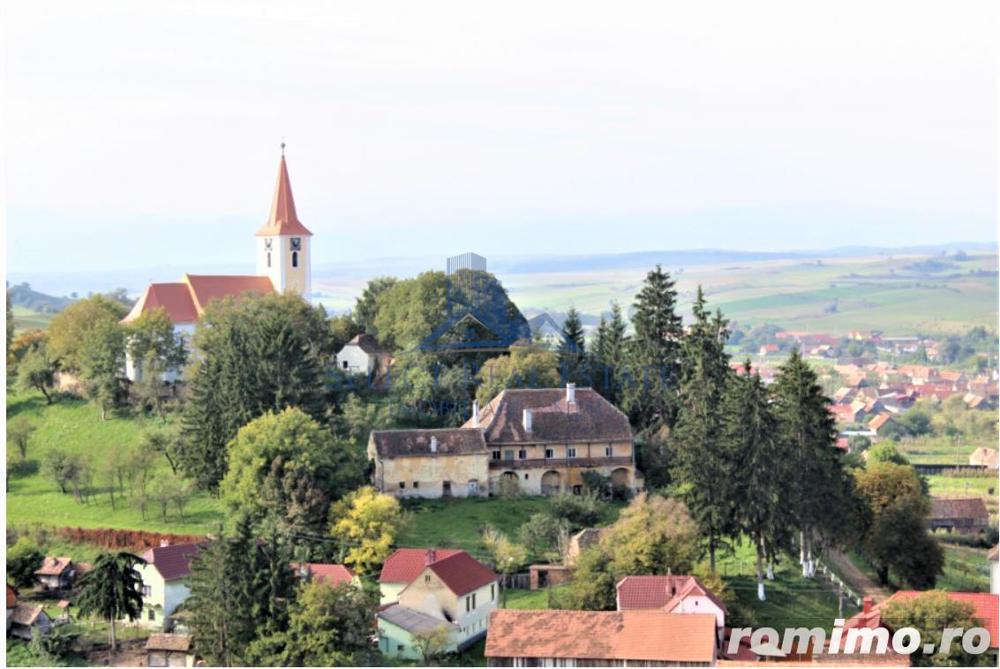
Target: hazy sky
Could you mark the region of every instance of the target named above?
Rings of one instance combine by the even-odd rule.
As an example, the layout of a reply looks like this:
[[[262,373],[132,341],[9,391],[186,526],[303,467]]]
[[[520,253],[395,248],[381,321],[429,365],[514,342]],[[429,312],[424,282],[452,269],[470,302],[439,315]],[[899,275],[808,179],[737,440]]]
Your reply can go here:
[[[110,2],[9,2],[5,12],[5,162],[10,271],[91,270],[252,261],[252,234],[268,214],[282,136],[286,138],[289,166],[300,217],[314,232],[314,263],[404,255],[571,253],[715,247],[761,249],[817,248],[858,243],[889,245],[994,239],[997,213],[997,10],[994,2],[928,3],[803,3],[554,3],[398,3]]]

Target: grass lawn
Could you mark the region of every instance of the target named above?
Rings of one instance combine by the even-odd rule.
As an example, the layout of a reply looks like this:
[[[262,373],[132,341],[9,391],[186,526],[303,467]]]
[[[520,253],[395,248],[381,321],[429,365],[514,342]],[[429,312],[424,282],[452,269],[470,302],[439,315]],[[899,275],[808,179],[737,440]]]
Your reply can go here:
[[[996,473],[985,476],[957,476],[935,475],[927,476],[931,495],[959,495],[984,496],[996,498],[998,485]]]
[[[213,531],[222,519],[219,502],[203,492],[195,493],[182,518],[172,509],[164,521],[155,510],[145,521],[138,510],[116,500],[117,509],[113,509],[100,477],[95,477],[94,493],[87,503],[79,503],[69,494],[60,493],[58,487],[41,472],[41,464],[47,452],[53,449],[88,455],[98,472],[108,450],[113,445],[131,446],[137,444],[144,429],[160,424],[158,419],[114,416],[102,422],[98,409],[84,400],[63,396],[51,405],[47,405],[41,395],[33,393],[7,393],[7,420],[19,415],[29,416],[37,427],[31,438],[27,460],[36,463],[37,469],[34,473],[10,479],[6,498],[8,527],[32,524],[93,528],[136,529],[165,532],[198,534]],[[163,459],[156,462],[157,470],[165,473],[170,471],[167,461]]]
[[[516,542],[519,529],[533,514],[543,512],[547,509],[549,502],[545,497],[523,497],[514,499],[486,498],[470,498],[441,500],[405,500],[408,519],[396,542],[400,547],[446,547],[461,548],[476,557],[482,557],[481,532],[485,526],[492,525],[505,533]],[[602,525],[611,524],[617,517],[621,504],[609,504]]]
[[[39,329],[46,330],[55,313],[43,313],[21,306],[13,306],[13,313],[16,333]]]
[[[796,558],[790,555],[785,557],[775,568],[775,581],[766,581],[766,601],[762,602],[757,599],[757,587],[754,572],[755,557],[751,545],[746,540],[735,547],[732,553],[721,557],[718,561],[718,568],[728,586],[735,594],[741,603],[753,611],[755,627],[773,627],[780,630],[786,627],[822,627],[829,631],[838,615],[838,598],[830,583],[820,575],[813,579],[803,578]],[[858,610],[848,598],[844,599],[843,617],[850,617]]]
[[[506,600],[503,608],[516,609],[545,609],[549,608],[549,591],[545,589],[531,590],[512,589],[507,591],[502,595]],[[558,593],[565,592],[569,588],[568,584],[551,587],[551,594],[555,597]]]
[[[936,463],[962,465],[967,465],[970,454],[978,447],[983,446],[993,448],[997,447],[994,439],[955,439],[945,436],[926,436],[915,439],[899,441],[896,445],[897,449],[912,463],[917,464]]]
[[[987,558],[987,550],[947,544],[942,542],[946,558],[944,572],[937,580],[937,588],[947,590],[966,592],[989,592],[989,566]]]

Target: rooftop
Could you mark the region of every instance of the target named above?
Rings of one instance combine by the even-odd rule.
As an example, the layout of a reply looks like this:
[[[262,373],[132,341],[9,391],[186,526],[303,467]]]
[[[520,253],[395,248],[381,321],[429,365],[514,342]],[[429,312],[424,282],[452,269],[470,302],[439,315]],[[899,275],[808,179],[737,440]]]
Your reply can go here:
[[[658,611],[624,611],[530,610],[501,609],[492,611],[485,652],[487,658],[560,658],[592,661],[623,660],[673,662],[712,663],[715,659],[716,617],[708,614],[671,614]]]

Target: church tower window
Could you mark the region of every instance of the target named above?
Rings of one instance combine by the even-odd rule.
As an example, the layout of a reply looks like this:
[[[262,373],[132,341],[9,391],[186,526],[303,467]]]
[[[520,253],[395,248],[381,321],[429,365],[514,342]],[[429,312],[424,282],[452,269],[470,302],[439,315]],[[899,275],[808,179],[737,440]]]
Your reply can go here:
[[[292,255],[292,267],[297,267],[299,266],[298,257],[298,252],[293,250]]]

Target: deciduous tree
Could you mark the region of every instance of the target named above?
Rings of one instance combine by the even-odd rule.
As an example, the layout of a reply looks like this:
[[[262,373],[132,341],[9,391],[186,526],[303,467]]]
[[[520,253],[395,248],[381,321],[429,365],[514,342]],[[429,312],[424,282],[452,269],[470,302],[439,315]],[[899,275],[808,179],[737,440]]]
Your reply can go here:
[[[88,298],[76,301],[57,314],[52,320],[48,329],[48,352],[61,368],[76,373],[82,369],[82,351],[89,340],[92,331],[112,325],[117,325],[127,312],[127,307],[119,301],[100,295],[95,295]]]
[[[395,498],[378,492],[369,485],[351,492],[332,506],[330,512],[330,534],[347,549],[344,561],[359,573],[364,574],[370,573],[386,559],[390,553],[402,521],[402,513],[398,502]]]
[[[43,344],[28,350],[17,366],[18,387],[23,391],[36,390],[42,393],[48,405],[52,403],[52,397],[51,392],[55,384],[56,364],[49,356],[46,348]]]
[[[535,388],[556,387],[560,385],[557,356],[553,352],[532,346],[517,346],[512,348],[509,355],[491,358],[485,362],[477,375],[480,384],[475,394],[480,403],[487,403],[504,389],[513,388]]]

